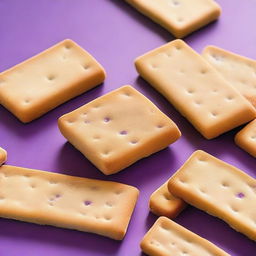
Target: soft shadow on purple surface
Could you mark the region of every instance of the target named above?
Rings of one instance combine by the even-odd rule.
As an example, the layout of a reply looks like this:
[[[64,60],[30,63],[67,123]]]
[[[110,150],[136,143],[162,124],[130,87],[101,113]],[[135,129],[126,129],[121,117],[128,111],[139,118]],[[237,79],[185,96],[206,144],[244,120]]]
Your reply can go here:
[[[164,175],[167,171],[172,169],[172,166],[175,166],[176,162],[175,154],[171,148],[167,148],[156,153],[146,158],[140,160],[129,167],[123,170],[116,174],[107,176],[102,173],[85,157],[74,147],[67,141],[60,150],[56,160],[56,165],[61,173],[77,176],[85,177],[90,178],[95,178],[104,180],[108,180],[121,182],[140,187],[147,183],[157,175]],[[157,168],[155,164],[157,162],[161,163],[161,168]]]
[[[152,31],[160,36],[167,42],[171,41],[171,40],[175,39],[170,33],[159,25],[154,22],[142,14],[140,13],[134,8],[130,5],[124,1],[116,0],[109,0],[110,2],[114,4],[121,9],[124,13],[129,15],[135,20],[139,23],[143,25],[147,29],[151,31]]]
[[[0,219],[0,223],[1,227],[0,237],[10,237],[27,242],[34,240],[40,241],[40,244],[45,244],[46,247],[50,244],[57,244],[61,246],[72,247],[88,252],[88,251],[97,252],[108,255],[115,255],[121,246],[122,242],[117,241],[98,235],[81,232],[59,228],[52,227],[48,226],[43,226],[10,220],[4,219]]]

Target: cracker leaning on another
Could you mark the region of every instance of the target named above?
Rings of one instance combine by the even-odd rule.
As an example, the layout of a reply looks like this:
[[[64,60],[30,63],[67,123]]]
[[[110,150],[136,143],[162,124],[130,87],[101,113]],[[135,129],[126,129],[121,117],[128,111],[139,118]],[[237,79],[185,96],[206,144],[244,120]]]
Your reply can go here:
[[[165,216],[169,218],[174,218],[186,207],[186,203],[181,199],[174,196],[169,192],[168,187],[168,181],[167,181],[155,191],[154,191],[150,197],[149,203],[149,207],[152,213],[153,213],[159,216]]]
[[[141,248],[143,252],[150,256],[201,256],[228,256],[230,255],[207,240],[190,231],[171,220],[165,217],[160,217],[153,226],[147,233],[144,237],[141,242]]]
[[[207,46],[203,51],[202,55],[208,63],[212,65],[223,77],[228,82],[243,95],[246,99],[250,101],[253,106],[256,107],[256,61],[225,50],[214,46]]]
[[[219,17],[221,13],[221,9],[218,4],[211,0],[163,0],[159,1],[153,0],[125,0],[143,14],[162,26],[170,32],[175,36],[179,38],[185,37],[185,36],[206,25],[215,20]]]
[[[91,232],[118,240],[122,240],[125,235],[130,219],[136,203],[139,192],[137,188],[127,185],[115,182],[105,181],[76,177],[60,174],[12,166],[4,165],[0,169],[0,217],[8,218],[23,221],[44,225],[49,225],[87,232]]]
[[[4,163],[6,162],[7,158],[7,153],[5,149],[4,151],[4,149],[0,147],[0,166]]]
[[[107,175],[115,173],[125,168],[139,160],[165,148],[170,144],[176,141],[182,135],[174,122],[163,113],[149,100],[135,89],[130,86],[124,86],[96,99],[85,105],[59,118],[58,122],[59,128],[64,137],[80,151],[100,170]]]
[[[205,138],[210,139],[214,138],[240,125],[252,120],[256,117],[256,111],[254,107],[236,90],[201,56],[181,40],[175,40],[147,53],[135,60],[135,65],[138,73],[156,89],[166,97],[181,114],[189,120],[192,124]]]
[[[83,93],[103,82],[105,78],[105,72],[101,65],[87,52],[71,40],[64,40],[39,54],[1,73],[0,74],[0,103],[11,112],[20,120],[25,123],[29,122],[41,116],[54,108],[70,99]]]
[[[222,219],[237,231],[242,233],[251,239],[256,241],[256,206],[256,180],[237,168],[220,160],[205,152],[200,150],[193,153],[189,159],[184,164],[173,176],[169,181],[168,186],[169,191],[186,202],[212,215]]]
[[[236,134],[235,139],[235,143],[244,150],[248,152],[251,155],[256,158],[256,120],[254,120],[247,125],[240,131]]]

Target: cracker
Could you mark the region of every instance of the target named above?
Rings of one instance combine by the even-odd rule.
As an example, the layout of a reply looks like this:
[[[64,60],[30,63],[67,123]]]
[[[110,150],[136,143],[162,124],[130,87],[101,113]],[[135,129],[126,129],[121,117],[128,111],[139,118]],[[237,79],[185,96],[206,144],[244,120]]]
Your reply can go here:
[[[159,216],[165,216],[170,218],[174,218],[186,207],[186,203],[182,200],[172,195],[169,191],[167,186],[168,182],[166,182],[155,191],[154,191],[150,197],[149,204],[150,211]]]
[[[4,151],[4,149],[0,147],[0,166],[4,163],[6,162],[7,158],[7,153],[5,149]]]
[[[45,225],[49,225],[87,232],[91,232],[118,240],[123,239],[134,208],[138,195],[138,190],[134,187],[114,182],[75,177],[61,174],[4,165],[0,169],[0,216],[2,217]]]
[[[256,158],[256,120],[254,120],[244,127],[241,131],[236,134],[235,139],[235,143],[251,155]]]
[[[254,107],[256,107],[256,82],[255,84],[256,76],[256,61],[239,55],[225,50],[214,46],[207,46],[203,51],[202,55],[205,59],[207,61],[220,73],[223,77],[227,81],[235,88],[246,98],[251,102]]]
[[[0,74],[0,103],[17,117],[21,121],[25,123],[29,122],[41,116],[52,109],[74,97],[79,95],[103,82],[105,78],[105,71],[101,66],[92,56],[71,40],[65,40],[50,48]]]
[[[176,196],[181,198],[188,203],[212,215],[222,219],[237,231],[243,233],[251,239],[256,241],[256,208],[254,206],[256,202],[256,180],[235,167],[220,160],[203,151],[200,150],[193,153],[192,155],[178,171],[174,175],[170,180],[168,184],[168,190]]]
[[[228,254],[207,240],[192,232],[171,220],[165,217],[160,217],[153,226],[144,237],[141,243],[141,248],[147,255],[154,256],[179,256],[183,255],[196,256],[228,256]]]
[[[255,118],[256,112],[252,105],[236,90],[223,79],[219,73],[198,54],[185,43],[181,40],[175,40],[136,59],[135,63],[138,73],[169,100],[179,112],[189,120],[193,125],[205,138],[210,139],[214,138],[234,128]]]
[[[124,86],[96,99],[89,103],[61,117],[58,122],[60,130],[64,137],[79,150],[99,169],[106,175],[112,174],[117,172],[132,164],[138,160],[165,148],[170,144],[176,141],[181,135],[181,134],[174,122],[163,113],[151,102],[144,96],[130,86]]]
[[[125,0],[134,7],[140,12],[172,33],[175,37],[180,38],[184,37],[189,34],[215,20],[219,17],[221,13],[221,9],[218,4],[211,0],[164,0],[160,1],[150,0]]]

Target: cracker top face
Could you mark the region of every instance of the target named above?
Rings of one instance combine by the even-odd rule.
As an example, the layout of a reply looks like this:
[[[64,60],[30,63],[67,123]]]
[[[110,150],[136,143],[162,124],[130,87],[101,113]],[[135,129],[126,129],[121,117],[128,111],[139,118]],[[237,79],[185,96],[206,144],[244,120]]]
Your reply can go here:
[[[255,205],[256,197],[256,180],[240,170],[210,155],[203,151],[196,151],[175,174],[172,179],[170,179],[168,186],[169,190],[189,203],[208,212],[213,215],[223,219],[238,231],[243,233],[252,239],[256,240],[256,208],[251,205]]]
[[[74,145],[101,170],[108,175],[113,172],[112,168],[108,171],[108,165],[117,162],[121,162],[126,158],[137,156],[141,156],[145,150],[145,146],[163,136],[169,134],[165,141],[170,139],[172,132],[176,139],[180,136],[180,132],[174,123],[151,102],[141,94],[130,86],[124,86],[120,88],[96,99],[89,103],[63,116],[59,120],[59,126],[61,131],[68,140]]]
[[[181,40],[175,40],[167,44],[145,54],[139,57],[135,60],[135,66],[140,75],[167,98],[195,127],[204,136],[209,139],[217,136],[245,122],[252,120],[256,114],[255,109],[235,90],[223,79],[221,75],[198,54],[185,43]]]
[[[236,54],[214,46],[207,46],[203,51],[202,55],[224,78],[244,96],[256,107],[256,61]]]
[[[31,121],[39,113],[44,113],[57,105],[62,103],[73,96],[74,91],[76,95],[81,93],[87,90],[80,83],[87,83],[88,90],[101,83],[105,78],[105,71],[100,65],[92,56],[71,40],[64,40],[39,54],[5,71],[0,74],[0,102],[23,122]],[[78,86],[85,90],[78,89]]]
[[[165,217],[160,217],[153,226],[148,232],[143,239],[141,243],[142,250],[149,255],[156,256],[168,256],[172,255],[174,256],[178,255],[205,256],[228,256],[228,254],[210,242],[203,238],[188,230],[171,220]]]
[[[220,8],[214,1],[210,0],[189,0],[191,1],[183,0],[159,0],[161,1],[149,0],[146,1],[142,0],[125,0],[132,5],[140,11],[164,27],[172,33],[177,37],[182,37],[188,34],[214,20],[218,18],[221,12]]]
[[[134,187],[115,182],[96,180],[76,177],[54,173],[17,167],[13,166],[3,165],[0,169],[0,216],[9,218],[34,222],[81,230],[105,235],[115,239],[123,239],[138,196],[138,190]]]

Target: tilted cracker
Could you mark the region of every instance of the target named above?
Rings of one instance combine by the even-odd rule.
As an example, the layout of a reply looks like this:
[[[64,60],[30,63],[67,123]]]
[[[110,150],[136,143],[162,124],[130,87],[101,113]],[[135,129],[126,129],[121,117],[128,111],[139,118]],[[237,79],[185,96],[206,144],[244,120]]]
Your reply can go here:
[[[175,40],[136,59],[135,64],[138,73],[169,100],[179,112],[189,120],[193,125],[205,138],[210,139],[214,138],[234,128],[255,118],[256,112],[252,105],[236,90],[229,84],[225,81],[219,73],[198,54],[185,43],[181,40]]]
[[[4,149],[0,147],[0,167],[5,161],[6,163],[7,157],[7,153],[5,149],[4,151]]]
[[[176,197],[171,194],[168,189],[168,182],[166,182],[161,186],[155,191],[154,191],[150,197],[149,204],[150,211],[159,216],[165,216],[170,218],[174,218],[186,207],[186,203],[183,200]]]
[[[41,116],[61,104],[74,97],[79,95],[103,82],[105,78],[105,71],[97,61],[87,52],[71,40],[65,40],[31,58],[15,66],[10,69],[0,73],[0,103],[11,112],[19,119],[25,123],[29,122]]]
[[[85,105],[59,118],[58,124],[60,130],[64,137],[88,158],[92,163],[106,175],[115,173],[123,169],[137,161],[167,147],[167,146],[175,141],[182,135],[174,122],[158,109],[155,105],[139,92],[130,86],[124,86],[96,99]]]
[[[235,143],[251,155],[256,158],[256,120],[254,120],[247,125],[240,131],[236,134],[235,139]]]
[[[141,242],[141,248],[143,252],[150,256],[187,256],[230,256],[225,252],[216,246],[212,243],[185,228],[171,220],[165,217],[160,217],[146,234]]]
[[[45,225],[49,225],[99,234],[108,237],[119,240],[123,239],[127,229],[138,195],[138,190],[134,187],[119,183],[107,181],[103,181],[76,177],[54,173],[11,166],[3,165],[0,169],[0,217],[13,219]]]
[[[188,203],[212,215],[222,219],[237,231],[243,233],[251,239],[256,241],[256,208],[254,206],[256,202],[256,180],[237,168],[222,161],[203,151],[200,150],[193,153],[189,159],[185,163],[174,175],[169,181],[168,186],[169,191],[176,196],[181,198]]]
[[[206,25],[215,20],[220,16],[221,10],[218,4],[211,0],[163,0],[159,1],[151,0],[125,0],[143,14],[148,17],[155,22],[159,24],[170,32],[175,36],[179,38],[185,37],[185,36]]]
[[[203,51],[202,55],[205,59],[207,61],[222,75],[224,79],[225,79],[235,88],[246,98],[251,102],[254,107],[256,107],[256,61],[239,55],[225,50],[214,46],[207,46]]]

